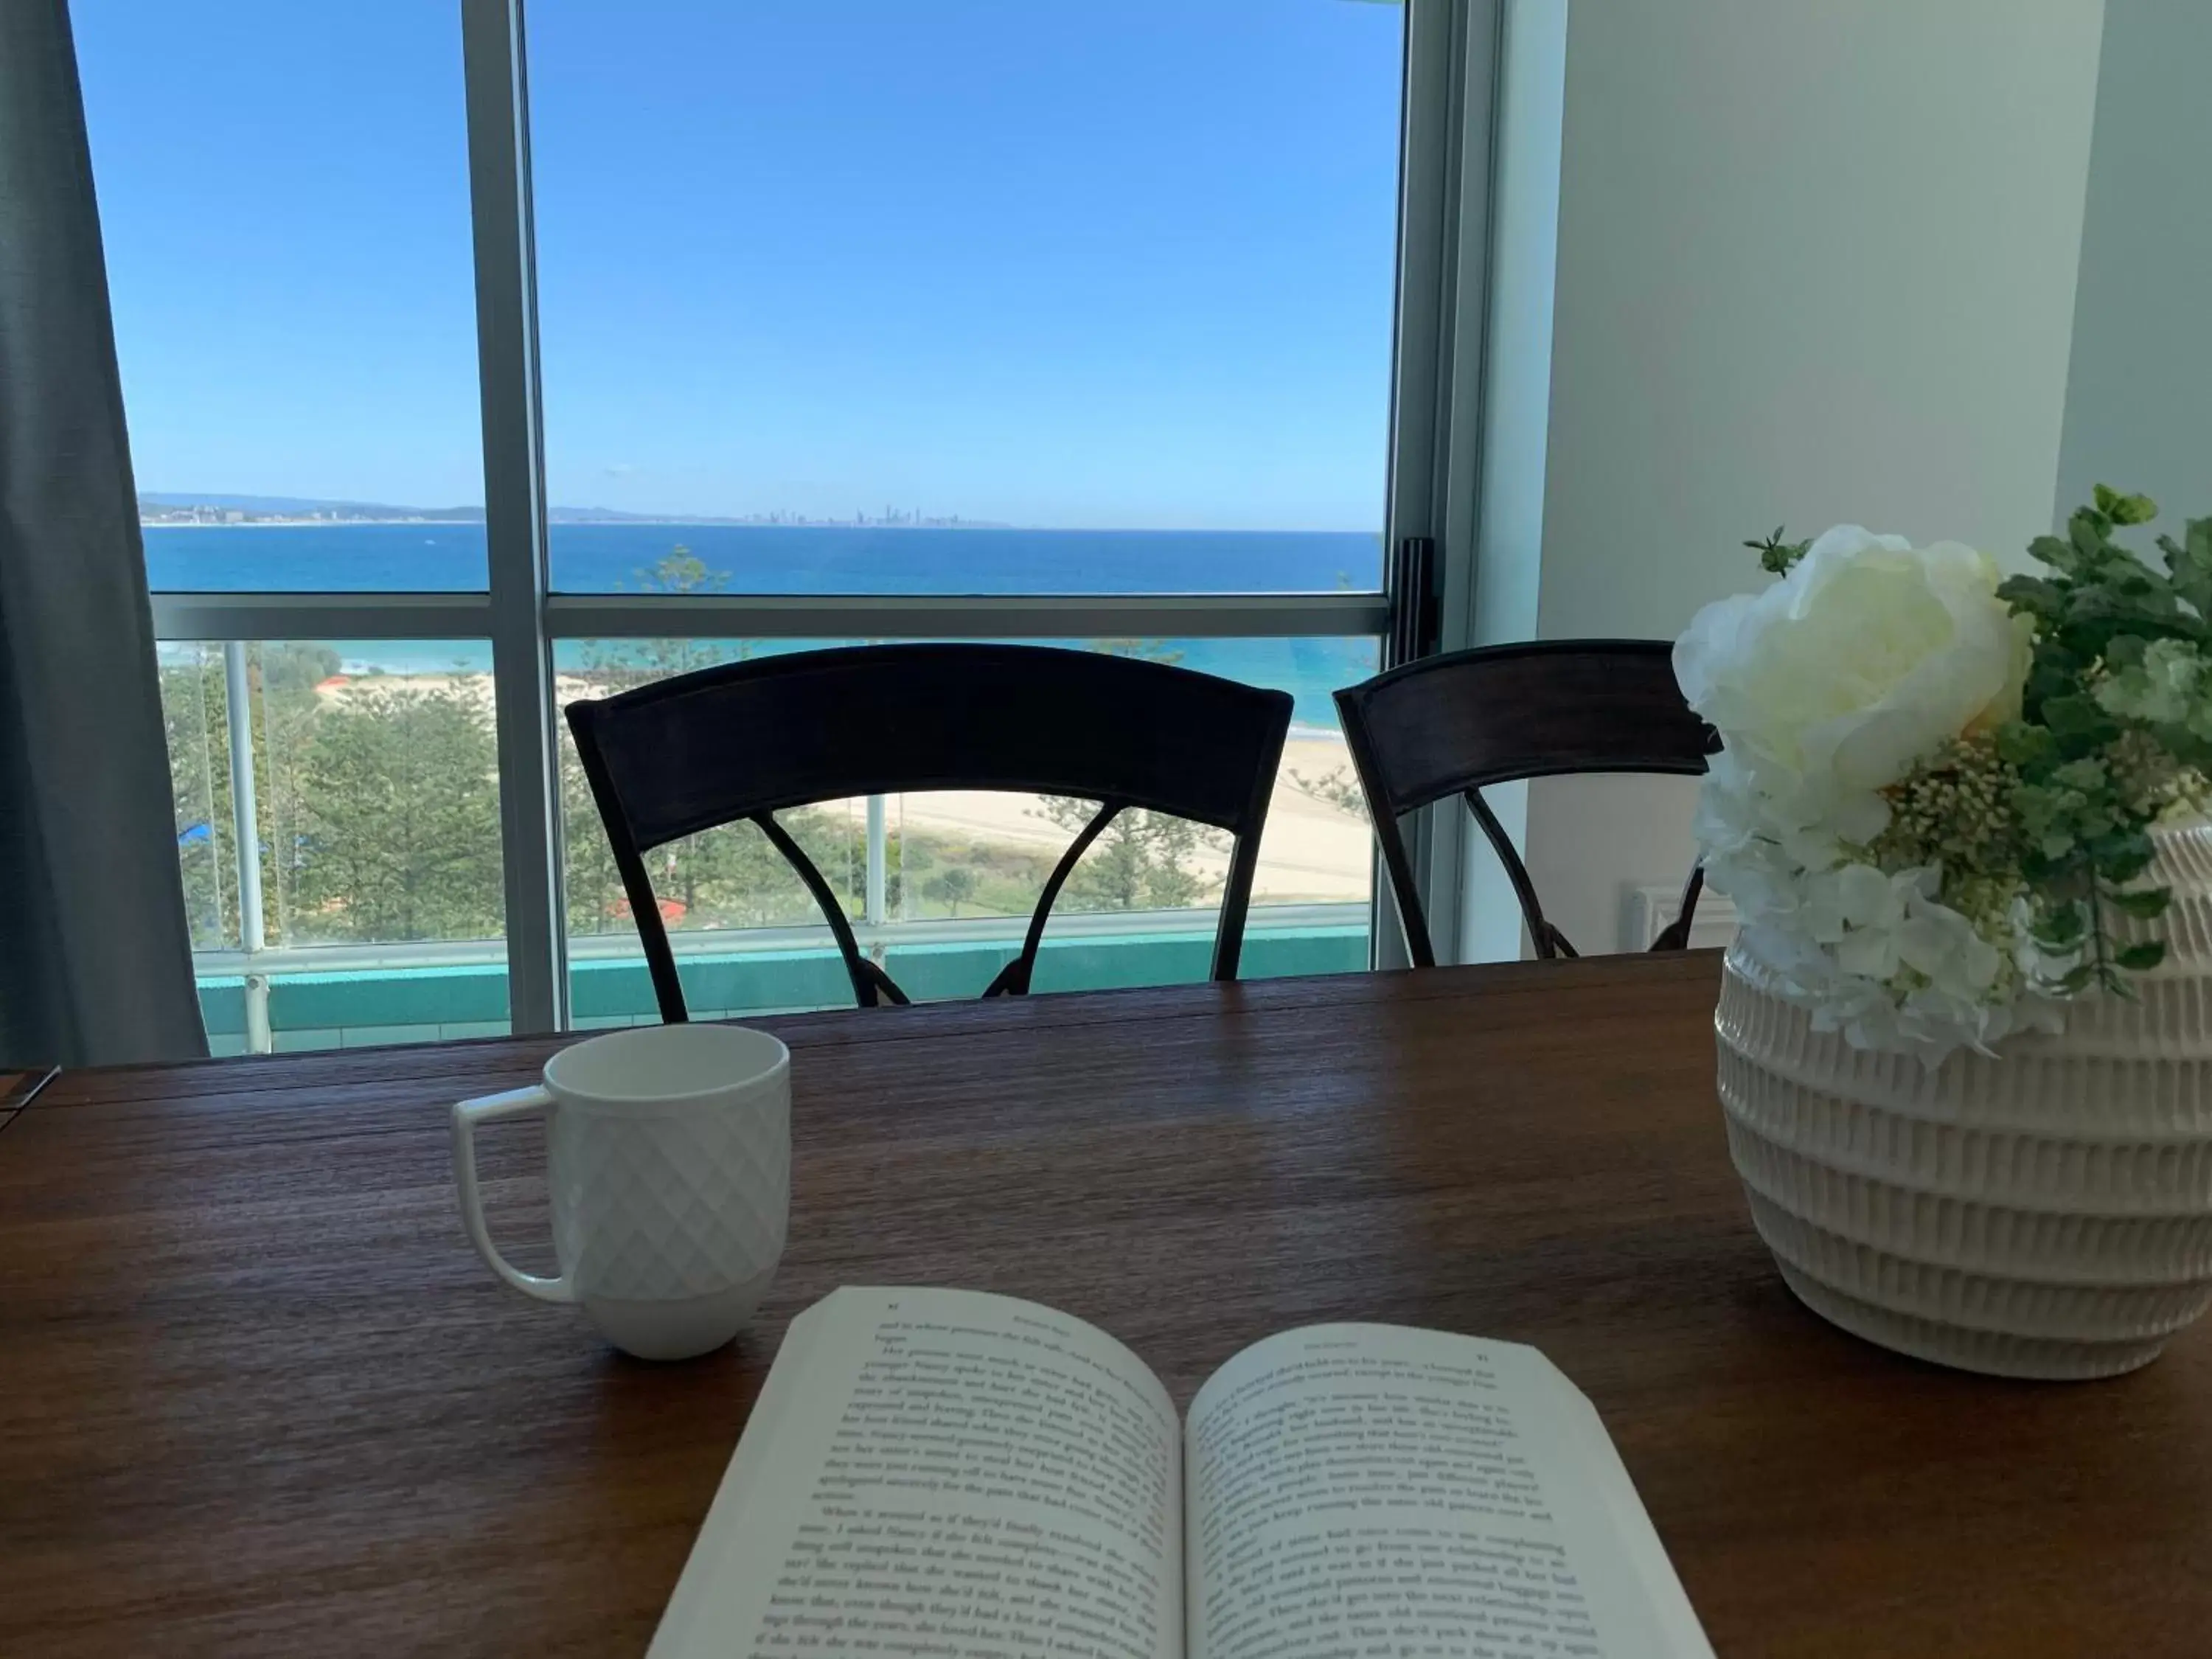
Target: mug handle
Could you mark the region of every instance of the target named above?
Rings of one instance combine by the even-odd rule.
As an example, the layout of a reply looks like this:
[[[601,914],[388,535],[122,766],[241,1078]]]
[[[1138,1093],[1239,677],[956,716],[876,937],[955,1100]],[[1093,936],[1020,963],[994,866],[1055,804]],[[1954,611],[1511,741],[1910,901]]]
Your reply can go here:
[[[553,1106],[553,1097],[542,1086],[530,1086],[455,1103],[452,1109],[453,1152],[463,1218],[471,1239],[479,1255],[502,1280],[529,1296],[552,1303],[574,1303],[577,1298],[570,1274],[565,1271],[555,1279],[521,1273],[505,1261],[490,1238],[483,1216],[475,1158],[474,1130],[480,1122],[545,1111]]]

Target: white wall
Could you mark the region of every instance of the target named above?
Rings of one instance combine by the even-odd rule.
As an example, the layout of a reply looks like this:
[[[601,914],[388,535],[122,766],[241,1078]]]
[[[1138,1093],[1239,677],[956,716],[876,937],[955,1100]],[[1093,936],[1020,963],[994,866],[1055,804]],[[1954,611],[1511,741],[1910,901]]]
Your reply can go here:
[[[2212,6],[2204,0],[2119,0],[2108,7],[2099,87],[2055,515],[2063,520],[2100,482],[2152,495],[2165,509],[2159,527],[2179,532],[2182,518],[2212,514],[2212,120],[2204,86],[2212,64]]]
[[[1544,636],[1674,636],[1701,605],[1762,580],[1741,541],[1783,522],[1802,535],[1846,519],[1911,535],[2014,550],[2047,527],[2057,464],[2103,5],[2085,0],[1579,0],[1569,10],[1553,371],[1538,627]],[[1676,883],[1689,865],[1691,782],[1672,779],[1547,781],[1530,791],[1528,862],[1550,915],[1586,951],[1613,948],[1625,885]]]

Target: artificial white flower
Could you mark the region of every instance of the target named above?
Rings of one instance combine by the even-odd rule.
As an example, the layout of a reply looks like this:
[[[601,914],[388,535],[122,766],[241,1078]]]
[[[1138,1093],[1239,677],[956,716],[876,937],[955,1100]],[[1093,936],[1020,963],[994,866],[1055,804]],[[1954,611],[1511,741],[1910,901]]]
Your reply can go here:
[[[1879,793],[1946,739],[2016,713],[2027,665],[2026,636],[1996,591],[2001,574],[1987,556],[1954,542],[1915,550],[1905,540],[1845,525],[1822,534],[1786,576],[1759,594],[1734,596],[1703,609],[1674,647],[1674,670],[1691,707],[1712,724],[1784,823],[1824,826],[1843,840],[1863,844],[1881,833],[1889,812]]]
[[[1861,854],[1887,826],[1891,811],[1882,792],[1950,740],[2016,715],[2031,649],[2027,627],[1996,594],[2000,574],[1986,556],[1953,542],[1916,550],[1902,538],[1840,526],[1818,538],[1787,576],[1759,594],[1725,599],[1702,611],[1674,647],[1674,667],[1689,704],[1718,730],[1723,743],[1702,788],[1696,825],[1710,884],[1733,900],[1745,925],[1738,944],[1784,996],[1811,1010],[1815,1029],[1840,1031],[1853,1046],[1917,1054],[1932,1062],[1960,1046],[1984,1048],[2041,1010],[2017,1007],[2006,956],[1969,917],[1939,902],[1942,872],[1931,867],[1885,873]]]

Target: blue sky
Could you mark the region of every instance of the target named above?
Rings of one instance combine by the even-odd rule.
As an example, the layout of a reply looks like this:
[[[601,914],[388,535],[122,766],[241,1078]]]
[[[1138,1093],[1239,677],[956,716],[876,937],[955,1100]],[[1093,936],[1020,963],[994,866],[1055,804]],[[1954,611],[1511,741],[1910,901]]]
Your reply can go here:
[[[556,501],[679,514],[877,514],[885,506],[1034,525],[1371,530],[1381,525],[1386,447],[1401,12],[1356,0],[1116,0],[1116,3],[532,0],[529,19],[548,471]],[[74,13],[139,487],[447,504],[481,500],[458,6],[449,0],[308,6],[295,0],[77,0]]]

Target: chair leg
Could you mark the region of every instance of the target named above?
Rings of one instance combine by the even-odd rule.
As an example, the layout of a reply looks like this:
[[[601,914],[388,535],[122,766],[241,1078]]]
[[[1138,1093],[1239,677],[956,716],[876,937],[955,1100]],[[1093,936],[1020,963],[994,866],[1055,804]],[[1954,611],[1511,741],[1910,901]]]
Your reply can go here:
[[[1697,903],[1701,894],[1704,883],[1702,866],[1694,868],[1685,885],[1676,919],[1656,937],[1650,948],[1652,951],[1684,950],[1687,948]]]

